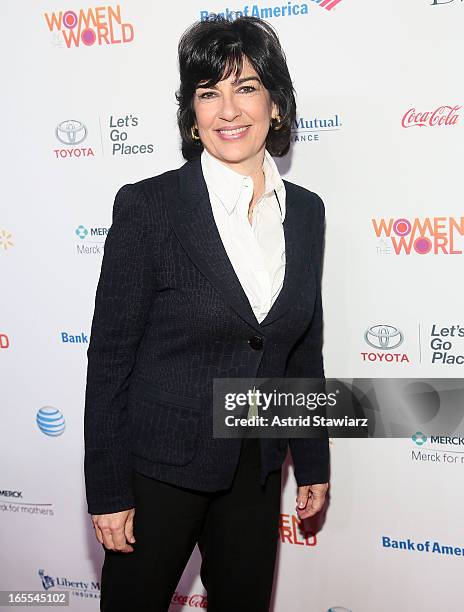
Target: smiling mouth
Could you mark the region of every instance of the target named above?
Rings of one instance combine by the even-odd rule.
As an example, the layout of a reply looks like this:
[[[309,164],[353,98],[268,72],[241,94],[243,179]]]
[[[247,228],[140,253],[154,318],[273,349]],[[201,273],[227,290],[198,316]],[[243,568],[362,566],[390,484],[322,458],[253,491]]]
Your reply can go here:
[[[249,128],[251,126],[241,126],[243,127],[233,128],[224,128],[216,130],[217,131],[221,134],[228,135],[234,135],[239,134],[243,132]]]

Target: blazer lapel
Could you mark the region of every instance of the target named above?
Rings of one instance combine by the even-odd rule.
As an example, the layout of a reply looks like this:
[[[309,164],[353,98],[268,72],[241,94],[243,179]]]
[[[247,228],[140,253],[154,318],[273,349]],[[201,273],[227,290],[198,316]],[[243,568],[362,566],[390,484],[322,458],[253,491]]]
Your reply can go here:
[[[304,236],[297,217],[297,209],[287,188],[286,203],[286,216],[283,224],[286,247],[286,266],[283,286],[266,317],[261,323],[258,322],[225,249],[215,222],[207,188],[202,172],[200,157],[184,164],[177,172],[179,181],[178,189],[180,198],[174,200],[168,209],[172,225],[178,239],[193,262],[208,279],[239,316],[258,331],[282,316],[298,296],[305,266],[304,254],[309,252],[304,246]]]

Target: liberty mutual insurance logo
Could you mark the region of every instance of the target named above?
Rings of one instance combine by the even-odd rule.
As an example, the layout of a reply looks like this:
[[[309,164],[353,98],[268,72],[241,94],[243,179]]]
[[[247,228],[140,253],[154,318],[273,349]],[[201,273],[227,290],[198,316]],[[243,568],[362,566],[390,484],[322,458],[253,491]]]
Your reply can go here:
[[[46,590],[55,586],[55,582],[53,578],[45,574],[45,572],[43,569],[39,569],[38,573],[41,579],[43,588]]]
[[[333,115],[326,115],[322,116],[318,115],[301,115],[297,117],[291,130],[291,141],[294,143],[298,143],[319,141],[320,135],[325,132],[339,131],[342,127],[342,122],[339,114],[335,114]]]
[[[38,575],[41,581],[42,586],[45,591],[57,588],[61,591],[68,592],[69,596],[73,596],[82,599],[100,599],[100,582],[93,580],[71,579],[67,576],[51,575],[42,568],[38,569],[38,570]]]

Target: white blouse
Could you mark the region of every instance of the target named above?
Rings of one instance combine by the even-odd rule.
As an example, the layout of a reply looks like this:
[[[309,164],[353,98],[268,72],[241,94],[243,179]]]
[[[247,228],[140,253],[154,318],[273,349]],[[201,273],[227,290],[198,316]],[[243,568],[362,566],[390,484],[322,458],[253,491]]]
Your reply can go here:
[[[272,156],[265,150],[263,169],[265,180],[264,192],[253,208],[251,225],[248,219],[248,210],[253,194],[253,181],[251,177],[237,173],[209,153],[205,148],[201,155],[202,170],[208,190],[214,217],[223,245],[259,323],[264,319],[282,288],[285,270],[285,246],[284,231],[282,226],[285,216],[285,187]]]

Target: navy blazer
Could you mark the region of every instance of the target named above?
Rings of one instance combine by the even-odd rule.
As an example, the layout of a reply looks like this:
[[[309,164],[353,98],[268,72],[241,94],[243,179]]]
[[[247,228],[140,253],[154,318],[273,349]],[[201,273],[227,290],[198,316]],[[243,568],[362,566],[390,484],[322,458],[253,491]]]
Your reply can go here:
[[[322,341],[321,266],[324,225],[324,204],[318,195],[286,180],[286,213],[284,224],[286,267],[283,287],[264,320],[259,323],[224,248],[214,219],[199,157],[175,170],[122,187],[115,197],[112,225],[107,234],[97,291],[89,345],[84,422],[85,454],[84,466],[88,513],[95,514],[112,513],[133,507],[132,469],[169,483],[205,491],[221,490],[230,486],[239,458],[241,440],[212,437],[212,382],[214,378],[323,377]],[[280,468],[290,445],[297,485],[328,482],[329,475],[328,439],[265,439],[261,439],[261,483],[270,471]]]

